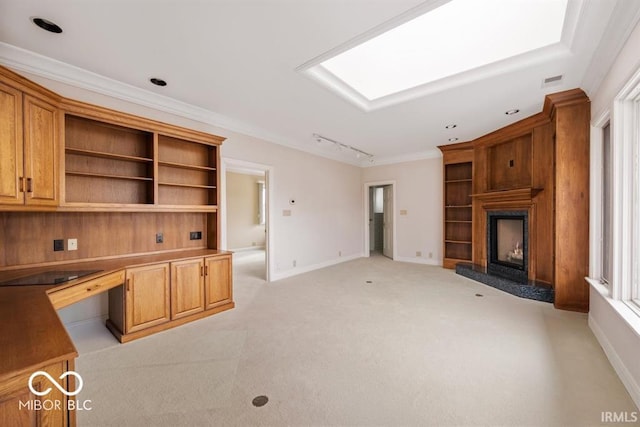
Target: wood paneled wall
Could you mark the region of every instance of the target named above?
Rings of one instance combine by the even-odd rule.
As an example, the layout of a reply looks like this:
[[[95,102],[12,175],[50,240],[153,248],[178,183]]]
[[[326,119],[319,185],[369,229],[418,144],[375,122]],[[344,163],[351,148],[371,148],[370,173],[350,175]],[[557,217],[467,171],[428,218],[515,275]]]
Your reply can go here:
[[[0,269],[23,265],[47,263],[161,251],[184,249],[206,248],[208,232],[207,225],[207,213],[67,213],[9,212],[0,214]],[[66,239],[78,238],[78,251],[66,251]],[[53,239],[65,239],[65,251],[53,252]],[[189,231],[202,231],[203,240],[189,240]],[[163,232],[164,243],[156,243],[157,232]]]

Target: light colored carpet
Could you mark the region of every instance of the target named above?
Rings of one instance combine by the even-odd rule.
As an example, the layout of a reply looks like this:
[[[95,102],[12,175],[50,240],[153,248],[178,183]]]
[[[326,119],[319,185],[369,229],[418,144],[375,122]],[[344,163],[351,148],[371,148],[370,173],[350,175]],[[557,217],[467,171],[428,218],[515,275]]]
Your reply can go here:
[[[255,254],[241,254],[234,266],[236,309],[124,345],[116,344],[104,327],[85,324],[69,329],[80,352],[76,365],[86,384],[78,399],[91,399],[92,410],[77,412],[79,426],[208,426],[295,425],[352,426],[358,425],[483,426],[588,426],[601,424],[601,411],[638,411],[588,328],[586,315],[554,310],[552,305],[514,297],[437,267],[395,262],[380,256],[364,258],[272,283],[264,283],[264,258]],[[262,408],[252,406],[252,398],[266,394],[270,401]]]

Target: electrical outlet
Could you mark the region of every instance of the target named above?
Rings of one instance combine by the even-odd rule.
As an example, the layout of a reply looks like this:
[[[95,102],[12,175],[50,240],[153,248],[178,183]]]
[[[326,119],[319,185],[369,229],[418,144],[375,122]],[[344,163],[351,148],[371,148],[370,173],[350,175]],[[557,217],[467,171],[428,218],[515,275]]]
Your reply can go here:
[[[429,251],[428,256],[430,259],[433,258],[433,254],[434,253],[430,252]]]
[[[156,234],[156,243],[163,243],[163,233],[161,232],[157,233]]]
[[[201,240],[202,238],[202,232],[200,231],[193,231],[191,232],[190,233],[190,240]]]
[[[295,261],[297,260],[293,260],[292,264],[294,268],[295,267],[296,267],[297,262]]]
[[[68,239],[67,242],[67,250],[70,251],[74,251],[78,250],[78,244],[77,239]]]
[[[56,251],[64,251],[64,240],[62,239],[55,239],[53,242],[53,250]]]
[[[420,251],[416,251],[416,257],[420,257],[422,256],[422,252]]]
[[[338,253],[339,257],[343,256],[342,255],[342,253],[340,250]]]

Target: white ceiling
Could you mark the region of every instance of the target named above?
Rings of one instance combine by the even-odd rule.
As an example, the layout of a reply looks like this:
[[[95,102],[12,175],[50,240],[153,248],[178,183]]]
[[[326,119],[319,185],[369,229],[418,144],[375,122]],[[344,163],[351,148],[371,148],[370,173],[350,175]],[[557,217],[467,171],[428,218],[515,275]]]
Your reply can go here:
[[[527,56],[450,82],[415,99],[366,112],[296,70],[304,64],[404,16],[416,9],[442,4],[444,0],[238,0],[120,0],[100,1],[66,0],[0,0],[0,62],[15,69],[66,82],[75,81],[80,86],[180,114],[279,143],[356,164],[361,162],[347,153],[328,151],[316,145],[313,132],[375,154],[374,164],[432,156],[436,146],[449,143],[448,139],[470,140],[540,111],[545,94],[578,87],[592,94],[639,17],[640,1],[631,0],[570,0],[571,7],[581,8],[572,44],[561,52],[551,51],[534,59]],[[36,27],[29,19],[38,16],[52,21],[63,27],[63,34],[50,34]],[[563,74],[562,84],[543,88],[542,79]],[[169,84],[164,89],[149,84],[150,77],[164,78]],[[518,115],[505,116],[505,110],[520,108]],[[458,125],[453,131],[444,128],[450,122]]]

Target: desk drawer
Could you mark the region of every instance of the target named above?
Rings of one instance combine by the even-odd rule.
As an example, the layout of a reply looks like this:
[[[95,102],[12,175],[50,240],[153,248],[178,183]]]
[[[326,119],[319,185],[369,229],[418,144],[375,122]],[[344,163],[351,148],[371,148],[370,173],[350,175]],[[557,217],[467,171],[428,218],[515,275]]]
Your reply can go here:
[[[123,284],[125,277],[125,271],[123,270],[82,282],[70,287],[58,290],[49,291],[49,297],[55,309],[59,309],[82,300],[93,296]]]

